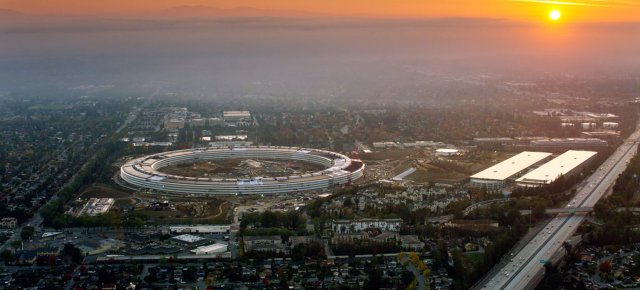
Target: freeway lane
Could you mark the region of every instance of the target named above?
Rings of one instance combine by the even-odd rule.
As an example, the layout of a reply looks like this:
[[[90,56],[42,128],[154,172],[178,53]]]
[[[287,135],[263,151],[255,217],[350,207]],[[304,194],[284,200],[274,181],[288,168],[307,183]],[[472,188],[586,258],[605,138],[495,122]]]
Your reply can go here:
[[[573,215],[569,216],[558,216],[551,220],[540,233],[516,254],[513,255],[509,262],[497,271],[492,271],[493,276],[486,280],[486,284],[476,286],[481,289],[522,289],[535,287],[533,279],[541,276],[545,261],[549,260],[554,253],[561,248],[563,242],[570,238],[585,217],[580,215]],[[608,192],[620,173],[626,168],[627,162],[636,154],[640,133],[640,129],[631,135],[597,171],[588,178],[586,183],[580,188],[575,196],[565,208],[572,208],[593,207],[598,200]]]

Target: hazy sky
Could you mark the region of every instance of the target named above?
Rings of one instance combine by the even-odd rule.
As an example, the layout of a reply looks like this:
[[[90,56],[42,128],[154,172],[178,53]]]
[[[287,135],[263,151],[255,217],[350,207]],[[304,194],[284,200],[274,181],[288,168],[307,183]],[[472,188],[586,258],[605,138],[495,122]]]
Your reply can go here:
[[[640,72],[640,0],[565,0],[551,4],[544,0],[183,0],[0,0],[0,8],[19,11],[25,15],[0,10],[0,91],[27,91],[39,87],[46,91],[53,87],[68,88],[77,86],[127,84],[134,86],[160,82],[174,84],[210,95],[281,94],[360,95],[375,94],[391,97],[432,93],[448,83],[436,80],[492,74],[530,78],[536,75],[596,76],[621,75],[635,78]],[[547,15],[554,9],[561,11],[563,17],[555,23]],[[224,9],[187,8],[169,9],[173,7],[202,5]],[[262,10],[231,9],[245,6]],[[375,17],[356,19],[353,15]],[[86,17],[67,17],[63,15],[78,15]]]
[[[498,18],[523,21],[548,21],[547,15],[551,9],[559,9],[562,13],[564,22],[621,22],[640,21],[640,0],[564,0],[560,1],[530,0],[401,0],[394,1],[384,0],[0,0],[0,8],[16,10],[28,13],[64,13],[92,15],[117,13],[126,14],[148,12],[186,5],[203,5],[224,8],[247,6],[263,9],[292,10],[339,15],[353,15],[395,17],[471,17]]]

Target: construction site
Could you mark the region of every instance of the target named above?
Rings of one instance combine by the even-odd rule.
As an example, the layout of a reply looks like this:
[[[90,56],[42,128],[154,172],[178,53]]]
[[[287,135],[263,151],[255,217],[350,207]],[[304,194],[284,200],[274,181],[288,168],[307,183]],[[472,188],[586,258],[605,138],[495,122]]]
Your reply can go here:
[[[247,159],[223,159],[225,160],[207,161],[192,163],[177,164],[165,167],[159,171],[169,174],[191,177],[230,178],[273,177],[293,175],[300,175],[311,172],[319,171],[325,169],[321,166],[316,164],[301,161],[293,160]]]

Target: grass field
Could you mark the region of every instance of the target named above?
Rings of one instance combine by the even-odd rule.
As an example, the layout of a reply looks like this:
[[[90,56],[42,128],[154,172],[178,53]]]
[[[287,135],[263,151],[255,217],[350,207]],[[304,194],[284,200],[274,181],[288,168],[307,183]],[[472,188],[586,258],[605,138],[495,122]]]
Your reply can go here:
[[[430,182],[437,180],[457,180],[462,179],[468,177],[468,175],[462,173],[451,171],[446,171],[440,168],[431,166],[427,166],[427,168],[423,167],[419,167],[413,174],[409,175],[406,179],[421,183]]]
[[[484,255],[483,253],[475,252],[467,252],[469,253],[465,253],[465,255],[472,264],[476,267],[480,264],[481,260],[482,259]]]
[[[231,208],[229,202],[221,199],[211,198],[193,198],[186,197],[182,198],[171,198],[171,204],[173,204],[174,209],[155,210],[139,206],[136,210],[137,213],[144,215],[159,223],[167,223],[171,224],[184,223],[205,223],[209,222],[224,223],[230,222],[227,216]]]
[[[82,199],[97,198],[111,198],[115,199],[115,202],[113,208],[116,209],[128,208],[136,203],[132,196],[132,193],[122,191],[108,184],[101,183],[97,183],[89,186],[77,196]]]
[[[102,183],[97,183],[87,187],[84,191],[79,194],[79,197],[84,198],[112,198],[116,199],[127,198],[131,197],[131,193],[126,192],[119,190],[115,188],[110,185]]]
[[[230,203],[222,199],[206,197],[190,197],[186,196],[165,198],[157,194],[141,193],[134,194],[122,191],[108,184],[98,183],[89,186],[77,196],[84,199],[93,198],[115,198],[114,209],[127,208],[136,204],[135,212],[147,216],[153,221],[173,224],[189,222],[204,223],[204,222],[229,223],[227,216],[231,208]],[[169,200],[174,206],[175,210],[155,210],[144,207],[142,201],[163,200],[165,199]]]

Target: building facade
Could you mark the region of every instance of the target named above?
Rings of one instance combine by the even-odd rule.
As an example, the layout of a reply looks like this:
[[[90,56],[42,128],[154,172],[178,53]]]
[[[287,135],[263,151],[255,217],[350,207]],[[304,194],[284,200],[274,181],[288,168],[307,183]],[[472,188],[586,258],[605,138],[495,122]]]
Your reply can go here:
[[[403,222],[402,219],[371,219],[349,220],[336,220],[332,222],[332,229],[334,233],[339,234],[358,233],[370,228],[376,228],[382,230],[382,231],[399,232]]]

